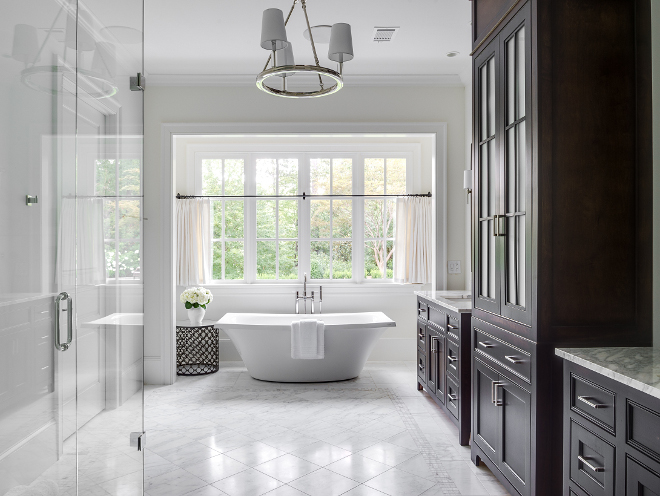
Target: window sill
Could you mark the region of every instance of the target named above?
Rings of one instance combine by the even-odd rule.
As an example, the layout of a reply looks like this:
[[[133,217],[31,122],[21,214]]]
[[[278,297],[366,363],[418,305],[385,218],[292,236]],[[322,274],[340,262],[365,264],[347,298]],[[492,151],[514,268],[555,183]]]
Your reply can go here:
[[[324,295],[353,293],[358,294],[367,292],[380,293],[389,293],[412,294],[417,291],[430,289],[430,285],[371,282],[360,283],[350,282],[308,281],[307,286],[308,292],[318,291],[319,286],[323,286]],[[302,290],[303,283],[298,281],[292,283],[214,283],[202,285],[215,293],[250,294],[289,294]]]

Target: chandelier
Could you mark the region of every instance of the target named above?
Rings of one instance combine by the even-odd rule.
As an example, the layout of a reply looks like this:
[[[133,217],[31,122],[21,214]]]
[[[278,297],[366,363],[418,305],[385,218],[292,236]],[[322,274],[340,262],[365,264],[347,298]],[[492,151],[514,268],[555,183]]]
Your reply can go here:
[[[328,95],[338,92],[343,86],[343,63],[353,59],[353,52],[351,26],[345,23],[332,24],[329,45],[328,59],[338,63],[337,70],[321,66],[318,57],[313,35],[313,29],[310,25],[307,13],[306,0],[299,0],[304,14],[314,59],[316,65],[295,65],[292,44],[287,40],[286,27],[298,0],[294,0],[285,22],[282,10],[274,8],[267,9],[263,12],[261,40],[261,47],[271,52],[262,72],[257,77],[256,84],[260,90],[273,95],[290,98],[308,98]],[[318,77],[318,88],[315,83],[314,89],[293,91],[287,90],[287,79],[298,74],[311,74]],[[276,76],[281,78],[280,88],[267,84],[267,80]]]

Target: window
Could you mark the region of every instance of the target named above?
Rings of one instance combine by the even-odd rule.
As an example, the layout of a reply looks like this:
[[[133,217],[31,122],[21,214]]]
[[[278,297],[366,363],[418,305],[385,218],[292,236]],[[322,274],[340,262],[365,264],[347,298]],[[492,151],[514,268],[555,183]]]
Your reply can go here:
[[[352,199],[343,199],[330,198],[326,199],[310,199],[310,278],[315,279],[352,279],[352,249],[353,245],[352,232],[353,221],[352,216]],[[311,158],[310,163],[310,193],[316,195],[352,195],[352,158]]]
[[[244,199],[236,200],[216,199],[211,201],[211,206],[213,225],[213,280],[244,280]],[[244,159],[202,159],[202,195],[244,195]]]
[[[103,198],[103,227],[105,242],[106,276],[108,280],[141,279],[141,210],[142,206],[141,189],[141,161],[137,159],[107,159],[95,161],[95,195],[103,197],[114,196],[118,198]]]
[[[267,280],[298,279],[298,251],[299,247],[298,232],[298,199],[276,199],[256,199],[256,279]],[[256,158],[256,180],[257,196],[278,195],[296,195],[298,191],[298,160],[294,158],[275,159],[269,158]]]
[[[384,195],[408,193],[411,189],[413,154],[409,152],[368,154],[358,153],[319,153],[307,150],[300,153],[243,153],[195,152],[195,194],[247,196],[239,199],[212,198],[213,220],[213,278],[217,281],[274,282],[301,279],[305,272],[310,280],[329,281],[384,282],[393,280],[396,199]],[[306,198],[274,198],[280,196],[302,194],[316,195]]]

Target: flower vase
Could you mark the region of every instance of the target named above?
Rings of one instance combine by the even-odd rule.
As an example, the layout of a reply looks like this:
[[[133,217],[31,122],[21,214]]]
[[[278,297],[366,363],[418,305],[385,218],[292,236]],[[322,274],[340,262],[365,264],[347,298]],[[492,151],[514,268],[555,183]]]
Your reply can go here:
[[[200,306],[200,307],[188,309],[188,317],[192,325],[201,325],[206,310]]]

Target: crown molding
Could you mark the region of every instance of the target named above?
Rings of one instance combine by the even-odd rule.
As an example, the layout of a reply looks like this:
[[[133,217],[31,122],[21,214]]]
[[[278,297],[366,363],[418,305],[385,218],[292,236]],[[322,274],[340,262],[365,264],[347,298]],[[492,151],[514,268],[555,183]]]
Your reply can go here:
[[[346,74],[344,78],[345,84],[349,86],[383,87],[388,86],[441,86],[448,87],[465,86],[458,74],[419,75],[402,75],[386,74],[350,75]],[[206,86],[231,87],[256,86],[256,75],[217,75],[211,74],[207,75],[199,74],[146,74],[147,86],[183,86],[202,87]]]

